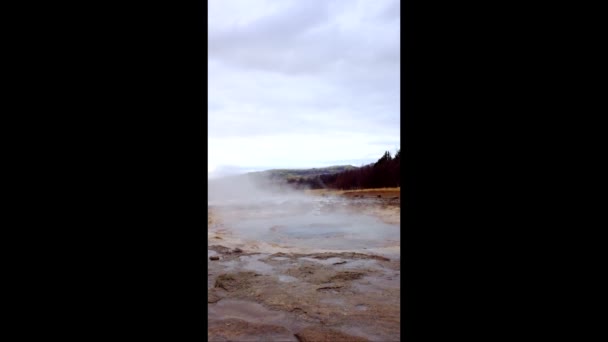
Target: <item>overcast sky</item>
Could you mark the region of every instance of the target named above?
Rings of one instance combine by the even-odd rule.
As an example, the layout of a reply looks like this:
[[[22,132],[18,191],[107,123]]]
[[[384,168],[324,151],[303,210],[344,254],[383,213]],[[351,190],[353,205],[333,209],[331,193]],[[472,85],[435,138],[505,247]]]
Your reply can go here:
[[[276,168],[307,168],[349,164],[359,166],[376,161],[387,150],[393,154],[400,145],[400,31],[399,0],[209,0],[208,73],[208,159],[210,176],[228,172],[243,172]]]

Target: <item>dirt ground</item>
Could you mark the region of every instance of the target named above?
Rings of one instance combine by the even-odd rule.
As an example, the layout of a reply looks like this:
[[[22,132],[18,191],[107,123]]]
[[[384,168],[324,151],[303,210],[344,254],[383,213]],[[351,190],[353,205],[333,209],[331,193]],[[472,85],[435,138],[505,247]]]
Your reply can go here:
[[[400,341],[400,242],[393,240],[379,244],[379,248],[325,249],[314,246],[307,248],[290,244],[293,239],[280,243],[248,240],[231,228],[226,219],[272,216],[272,211],[260,212],[259,208],[237,208],[220,211],[210,207],[208,222],[208,341],[396,341]],[[394,229],[398,229],[400,212],[399,188],[341,192],[318,191],[308,193],[312,196],[327,198],[320,209],[375,217]],[[342,239],[327,235],[326,239]]]

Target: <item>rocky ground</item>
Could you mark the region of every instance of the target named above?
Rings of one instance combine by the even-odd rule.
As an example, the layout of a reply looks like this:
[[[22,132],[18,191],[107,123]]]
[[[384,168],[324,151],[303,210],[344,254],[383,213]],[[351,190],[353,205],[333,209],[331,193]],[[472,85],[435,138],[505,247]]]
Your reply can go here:
[[[249,212],[244,208],[218,211],[212,207],[208,221],[208,341],[400,341],[400,272],[399,241],[392,240],[378,244],[373,248],[348,248],[326,249],[309,246],[301,242],[290,244],[297,239],[286,238],[280,243],[269,241],[254,241],[240,237],[238,232],[231,230],[229,222],[234,222],[235,216],[245,220],[249,217],[272,216],[272,208],[262,213],[258,208]],[[399,217],[399,199],[394,196],[379,197],[370,195],[366,197],[324,195],[333,198],[323,203],[323,210],[349,212],[353,215],[373,215],[398,229]],[[327,236],[326,239],[341,239],[341,236]]]

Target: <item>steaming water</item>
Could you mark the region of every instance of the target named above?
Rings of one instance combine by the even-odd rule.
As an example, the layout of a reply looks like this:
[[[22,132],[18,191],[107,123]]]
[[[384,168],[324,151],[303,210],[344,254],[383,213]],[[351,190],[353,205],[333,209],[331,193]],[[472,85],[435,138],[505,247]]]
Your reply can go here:
[[[389,225],[369,217],[361,216],[350,216],[334,214],[324,215],[295,215],[288,217],[281,217],[261,219],[251,219],[233,223],[231,227],[239,232],[245,238],[299,247],[334,249],[356,249],[370,247],[383,247],[388,239],[394,240],[399,238],[399,229],[393,225]]]
[[[228,179],[210,185],[209,202],[210,209],[219,216],[224,230],[244,240],[252,242],[264,242],[285,248],[293,247],[307,249],[354,250],[400,246],[399,226],[388,224],[375,217],[360,214],[352,210],[353,199],[347,199],[331,196],[324,197],[307,195],[302,192],[274,189],[266,183],[257,183],[250,179],[241,177]]]
[[[309,248],[335,250],[357,250],[361,249],[385,247],[399,244],[399,226],[387,224],[376,218],[342,210],[347,204],[344,200],[335,197],[325,198],[294,198],[279,196],[274,198],[266,198],[253,203],[249,201],[233,201],[213,204],[215,208],[223,209],[233,214],[222,216],[227,228],[247,240],[268,242],[287,247]]]

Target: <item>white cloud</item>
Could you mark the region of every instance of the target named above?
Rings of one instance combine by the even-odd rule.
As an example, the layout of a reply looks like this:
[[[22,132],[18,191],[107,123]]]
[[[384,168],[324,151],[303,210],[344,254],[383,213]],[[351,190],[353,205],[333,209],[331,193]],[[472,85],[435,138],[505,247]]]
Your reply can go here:
[[[356,1],[344,0],[310,1],[212,0],[209,5],[209,153],[209,163],[216,170],[236,165],[240,168],[270,168],[311,167],[335,164],[339,161],[368,159],[374,162],[386,150],[394,151],[399,145],[399,86],[400,58],[398,1]]]

